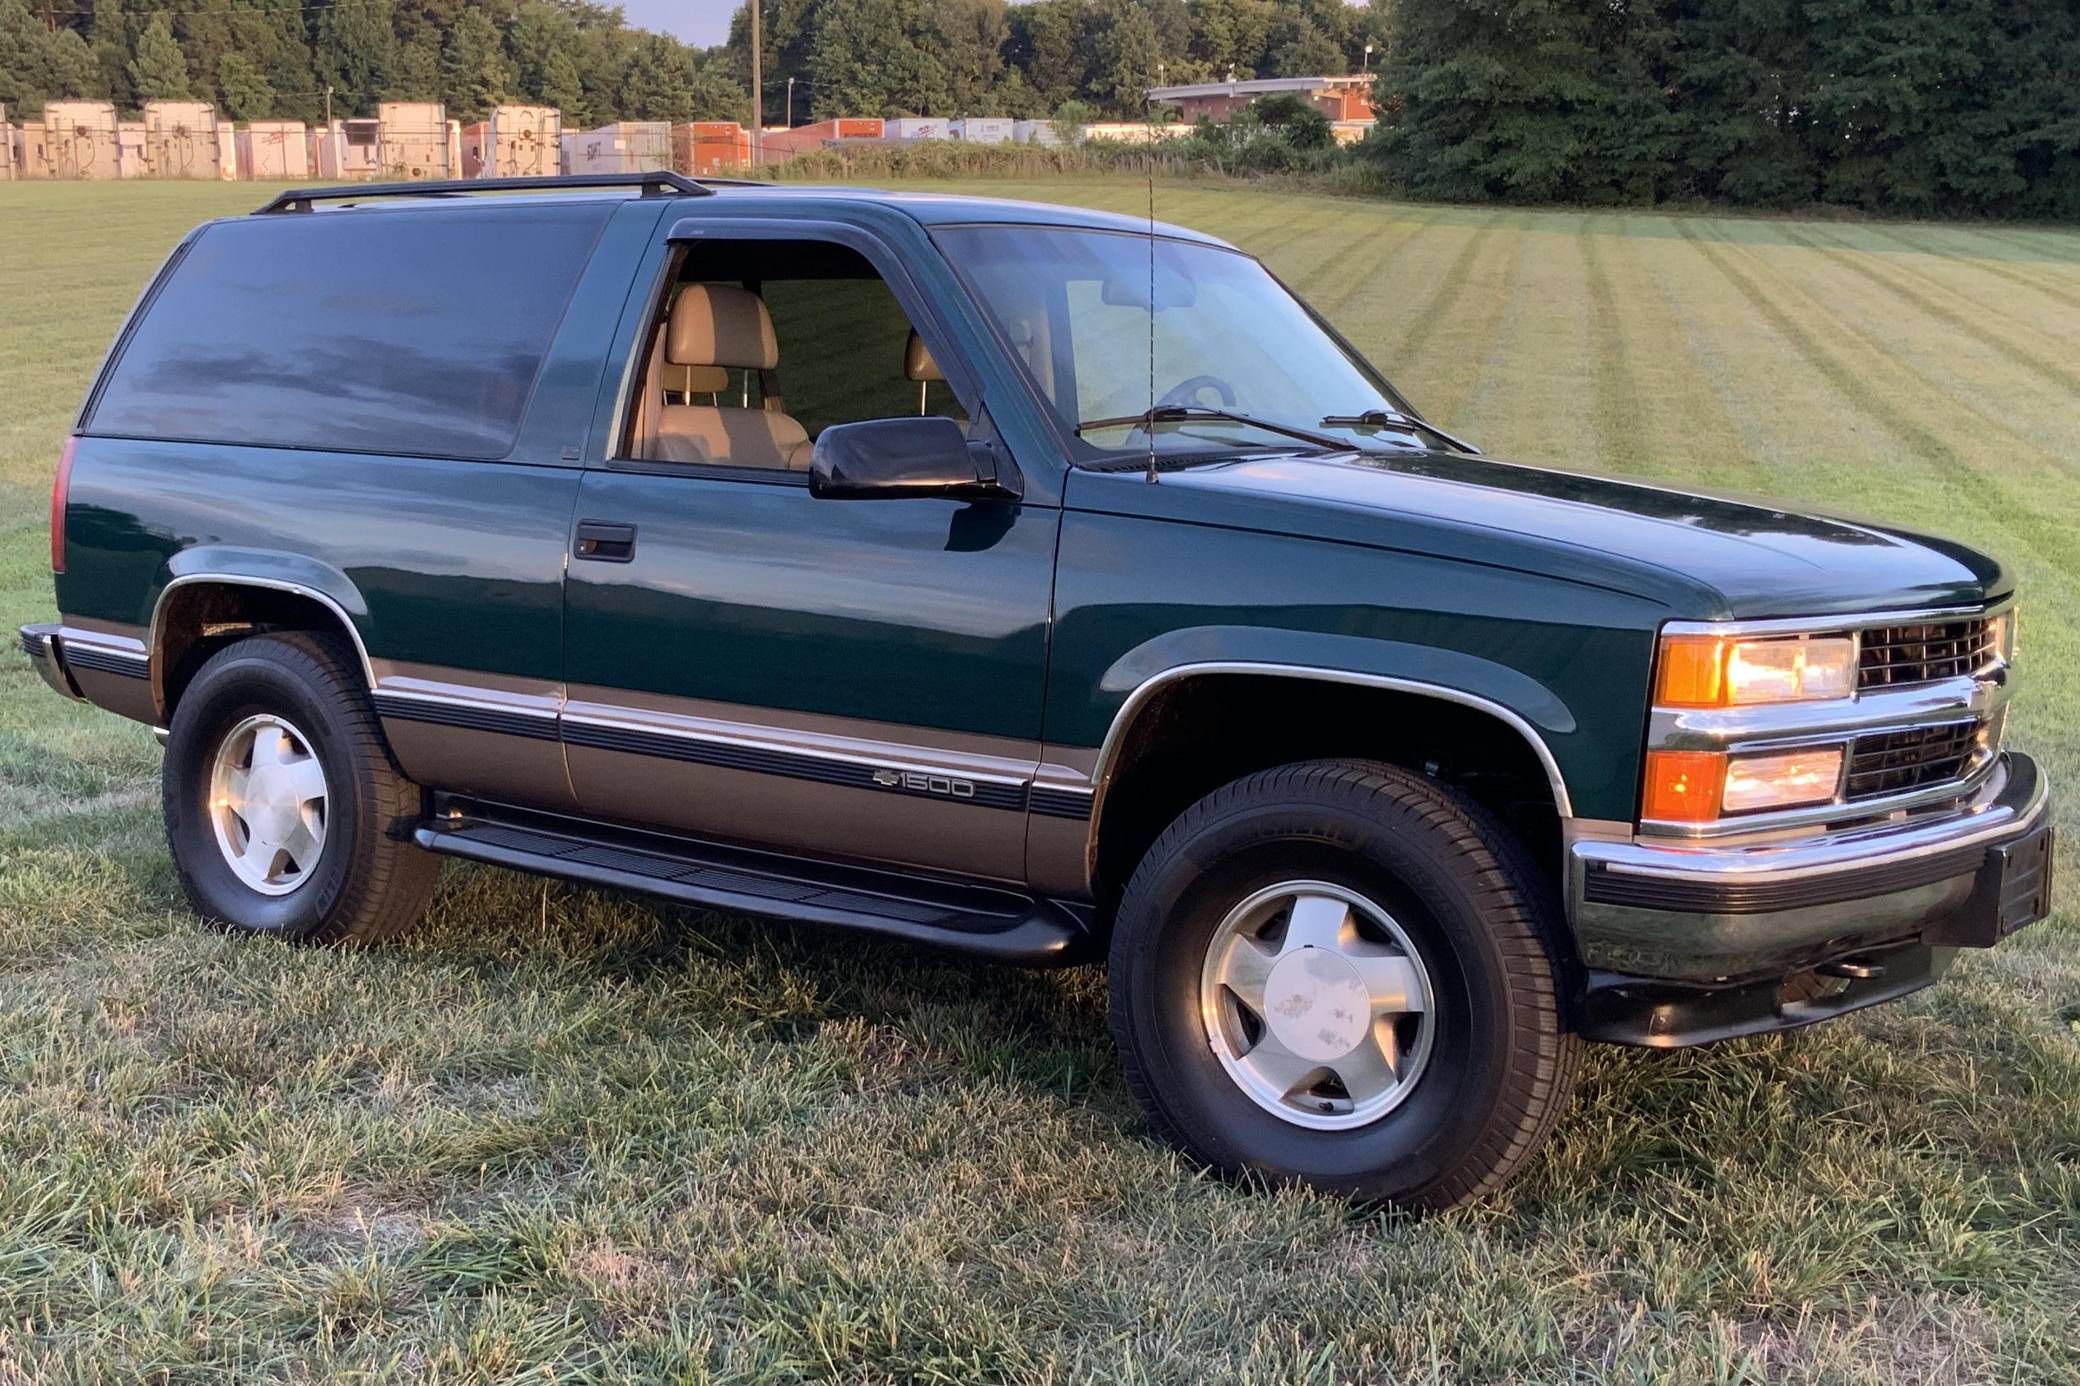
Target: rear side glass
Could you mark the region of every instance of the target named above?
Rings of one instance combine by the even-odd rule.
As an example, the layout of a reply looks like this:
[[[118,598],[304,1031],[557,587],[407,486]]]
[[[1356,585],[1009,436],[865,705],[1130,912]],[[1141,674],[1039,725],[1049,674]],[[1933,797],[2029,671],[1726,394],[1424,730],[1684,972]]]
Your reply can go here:
[[[382,210],[280,215],[212,226],[190,247],[133,331],[97,400],[87,432],[146,438],[490,459],[510,453],[543,358],[611,206],[576,204],[556,207],[474,208],[461,215]]]

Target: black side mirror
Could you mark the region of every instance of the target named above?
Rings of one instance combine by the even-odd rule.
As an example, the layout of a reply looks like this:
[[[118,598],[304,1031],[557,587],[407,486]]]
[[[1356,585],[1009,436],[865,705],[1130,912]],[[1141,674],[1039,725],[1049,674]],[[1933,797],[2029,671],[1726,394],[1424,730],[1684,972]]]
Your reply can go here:
[[[946,417],[926,416],[874,420],[826,427],[815,441],[810,472],[810,492],[815,498],[902,498],[1015,499],[1022,495],[1022,483],[1015,468],[986,443],[970,443],[961,424]]]

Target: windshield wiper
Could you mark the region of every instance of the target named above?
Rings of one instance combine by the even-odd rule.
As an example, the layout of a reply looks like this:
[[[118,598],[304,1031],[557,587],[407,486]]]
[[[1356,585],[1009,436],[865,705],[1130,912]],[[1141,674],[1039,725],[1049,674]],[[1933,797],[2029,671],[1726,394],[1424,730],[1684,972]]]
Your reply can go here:
[[[1192,405],[1160,405],[1139,415],[1081,421],[1076,428],[1079,436],[1089,429],[1129,426],[1147,427],[1158,423],[1200,420],[1215,420],[1232,422],[1302,441],[1333,452],[1353,452],[1357,450],[1347,441],[1294,426],[1261,419],[1229,409]]]
[[[1481,455],[1478,448],[1412,413],[1375,409],[1352,415],[1328,415],[1319,422],[1321,427],[1390,427],[1426,432],[1443,441],[1457,450],[1474,455]]]

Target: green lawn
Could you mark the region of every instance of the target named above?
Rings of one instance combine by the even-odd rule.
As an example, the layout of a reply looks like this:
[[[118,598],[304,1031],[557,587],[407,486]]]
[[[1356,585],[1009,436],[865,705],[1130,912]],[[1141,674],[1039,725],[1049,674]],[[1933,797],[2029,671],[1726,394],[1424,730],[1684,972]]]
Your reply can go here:
[[[2039,1379],[2080,1377],[2080,926],[2073,907],[1910,1001],[1797,1035],[1674,1055],[1595,1051],[1573,1113],[1526,1175],[1486,1205],[1425,1221],[1222,1187],[1150,1141],[1112,1063],[1098,971],[1030,975],[853,938],[802,933],[454,865],[427,925],[402,945],[356,956],[226,940],[184,912],[157,831],[154,746],[144,730],[52,697],[12,652],[0,654],[0,1379],[320,1375],[972,1379]],[[1934,528],[1998,552],[2022,577],[2025,681],[2012,732],[2061,782],[2069,838],[2080,816],[2080,234],[2023,229],[1423,208],[1206,186],[1164,186],[1160,213],[1258,250],[1442,423],[1500,454],[1768,493]],[[0,185],[0,619],[49,617],[44,502],[60,438],[121,315],[174,238],[197,219],[258,205],[253,186]],[[988,188],[1138,211],[1146,190],[1130,181]]]

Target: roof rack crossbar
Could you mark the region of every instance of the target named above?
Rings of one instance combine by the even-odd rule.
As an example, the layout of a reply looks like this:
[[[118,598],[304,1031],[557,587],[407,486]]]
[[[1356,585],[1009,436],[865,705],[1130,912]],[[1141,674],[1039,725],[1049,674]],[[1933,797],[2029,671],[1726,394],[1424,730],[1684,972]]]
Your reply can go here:
[[[349,201],[394,197],[455,197],[473,193],[584,189],[638,188],[644,197],[661,195],[712,196],[715,190],[702,181],[670,170],[626,174],[600,173],[523,177],[500,177],[391,183],[340,184],[287,190],[256,210],[256,214],[310,212],[319,201]]]

